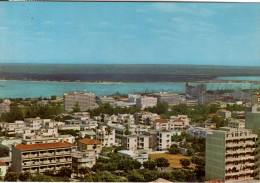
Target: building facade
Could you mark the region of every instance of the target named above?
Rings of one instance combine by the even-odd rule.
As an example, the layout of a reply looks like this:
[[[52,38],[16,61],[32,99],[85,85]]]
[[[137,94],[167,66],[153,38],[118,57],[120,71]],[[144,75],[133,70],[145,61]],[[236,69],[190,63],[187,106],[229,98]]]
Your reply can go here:
[[[81,111],[86,111],[90,109],[95,108],[97,107],[96,100],[96,95],[92,93],[80,93],[74,92],[72,93],[64,94],[63,99],[64,99],[63,103],[64,105],[64,109],[67,111],[73,111],[73,109],[77,103]]]
[[[257,137],[258,135],[252,134],[251,130],[245,129],[239,129],[226,127],[219,130],[215,130],[207,134],[206,141],[206,179],[210,180],[215,179],[220,179],[225,182],[248,180],[253,179],[255,175],[255,152]]]
[[[12,164],[11,168],[13,171],[18,173],[27,171],[33,174],[38,173],[42,173],[47,170],[56,171],[60,170],[60,168],[64,166],[68,167],[72,167],[72,155],[71,155],[75,147],[73,144],[66,142],[56,142],[52,143],[31,144],[25,145],[27,144],[19,144],[12,147]]]

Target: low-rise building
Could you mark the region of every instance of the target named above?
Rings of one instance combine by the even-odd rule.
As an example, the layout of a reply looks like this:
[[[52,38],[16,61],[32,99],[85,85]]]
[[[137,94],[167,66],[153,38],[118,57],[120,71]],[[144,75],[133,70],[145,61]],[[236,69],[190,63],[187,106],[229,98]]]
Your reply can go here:
[[[102,150],[102,143],[99,141],[92,139],[88,138],[84,138],[84,139],[79,140],[77,145],[78,145],[79,152],[80,151],[95,151],[95,153],[100,154]]]
[[[31,144],[25,145],[27,144],[19,144],[12,147],[12,164],[11,169],[16,172],[18,173],[27,171],[33,174],[38,173],[42,173],[46,170],[57,171],[63,166],[72,167],[72,158],[71,154],[73,151],[75,147],[73,144],[66,142],[56,142],[52,143]]]
[[[245,129],[245,121],[243,120],[230,120],[232,121],[228,122],[228,126],[232,128],[236,128]]]
[[[87,167],[92,168],[96,163],[96,155],[95,151],[77,151],[73,153],[72,154],[72,169],[73,167],[74,171],[78,171],[81,167]]]
[[[143,161],[144,162],[148,161],[149,157],[148,159],[148,153],[144,152],[133,151],[129,150],[120,150],[122,151],[118,151],[117,153],[122,156],[126,157],[126,158],[138,161],[143,165]]]

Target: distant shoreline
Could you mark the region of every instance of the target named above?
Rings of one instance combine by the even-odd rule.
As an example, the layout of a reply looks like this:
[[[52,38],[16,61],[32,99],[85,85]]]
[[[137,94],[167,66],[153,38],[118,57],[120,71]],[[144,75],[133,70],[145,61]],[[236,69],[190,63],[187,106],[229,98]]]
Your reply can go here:
[[[19,81],[38,82],[54,82],[73,83],[81,83],[100,84],[114,84],[133,83],[172,83],[186,83],[184,82],[191,83],[202,83],[200,84],[207,83],[225,83],[236,84],[234,83],[241,84],[260,84],[260,81],[242,80],[219,80],[215,79],[209,80],[203,80],[185,81],[130,81],[124,82],[106,81],[83,81],[75,80],[77,81],[59,80],[28,80],[10,79],[0,79],[0,82],[13,81]]]

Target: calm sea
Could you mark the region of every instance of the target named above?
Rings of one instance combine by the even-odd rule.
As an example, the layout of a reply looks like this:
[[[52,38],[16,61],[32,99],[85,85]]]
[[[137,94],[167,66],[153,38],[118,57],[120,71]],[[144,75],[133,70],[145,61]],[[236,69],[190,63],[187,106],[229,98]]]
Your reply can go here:
[[[54,82],[32,81],[0,81],[0,98],[16,98],[20,97],[24,98],[45,97],[49,97],[53,95],[59,96],[63,96],[64,93],[76,91],[78,92],[82,92],[85,90],[88,92],[92,92],[99,96],[102,96],[114,94],[118,92],[122,94],[128,94],[138,92],[142,92],[149,91],[147,92],[156,91],[172,91],[178,93],[185,92],[185,83],[160,82],[156,82],[128,83],[105,84],[99,83],[93,83],[59,82]],[[260,85],[242,84],[237,83],[233,84],[222,83],[208,83],[206,88],[210,90],[217,89],[236,89],[240,88],[242,89],[255,88],[259,88]],[[189,83],[192,85],[196,85],[196,83]]]

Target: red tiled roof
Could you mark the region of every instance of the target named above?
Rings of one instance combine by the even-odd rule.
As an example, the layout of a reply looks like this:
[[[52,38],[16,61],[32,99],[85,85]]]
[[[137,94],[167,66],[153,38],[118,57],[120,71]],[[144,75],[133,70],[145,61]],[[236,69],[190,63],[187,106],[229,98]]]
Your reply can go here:
[[[89,145],[99,144],[103,144],[101,142],[93,139],[88,138],[84,138],[84,139],[79,140],[79,142]]]
[[[163,119],[156,119],[152,122],[157,123],[157,122],[160,123],[167,123],[167,121]]]
[[[207,115],[210,117],[216,116],[217,118],[219,115],[214,113],[212,114]]]
[[[8,165],[4,162],[0,161],[0,166],[6,166]]]
[[[23,151],[30,150],[47,149],[53,148],[57,148],[68,147],[75,146],[75,145],[65,141],[64,142],[60,142],[48,143],[32,144],[19,144],[15,146],[17,148]]]
[[[172,121],[174,122],[185,122],[179,118],[174,120]]]

